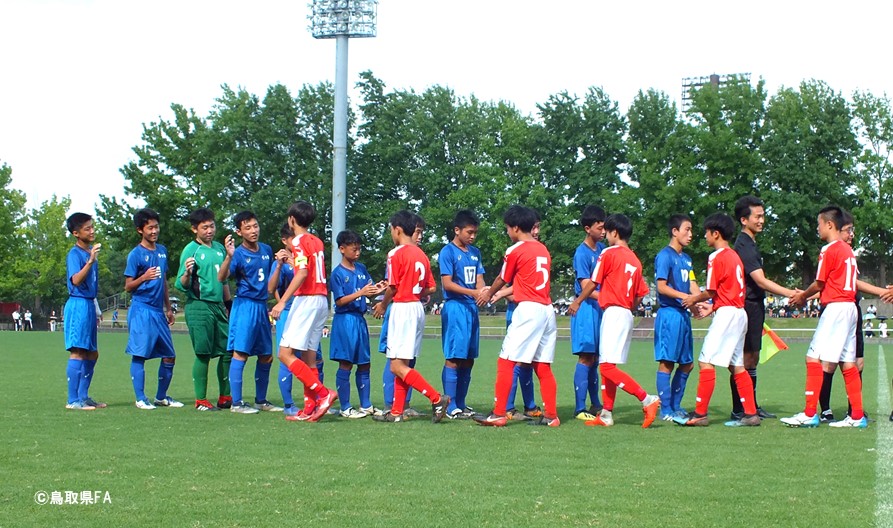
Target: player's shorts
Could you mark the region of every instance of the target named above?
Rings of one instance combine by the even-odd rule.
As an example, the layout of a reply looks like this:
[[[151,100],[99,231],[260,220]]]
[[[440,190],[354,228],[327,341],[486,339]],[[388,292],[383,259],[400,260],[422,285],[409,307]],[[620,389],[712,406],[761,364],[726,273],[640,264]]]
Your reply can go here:
[[[163,358],[176,358],[169,325],[166,317],[163,311],[141,302],[132,302],[127,317],[129,336],[125,351],[129,355],[146,359]]]
[[[627,362],[628,354],[631,341],[634,317],[629,309],[617,306],[610,306],[603,310],[600,328],[599,351],[599,363],[623,364]]]
[[[227,345],[228,350],[252,356],[267,356],[272,354],[272,335],[266,302],[248,298],[236,297],[232,305]]]
[[[579,309],[575,315],[571,317],[570,327],[571,333],[571,350],[573,354],[588,353],[597,354],[599,350],[599,345],[600,328],[602,313],[597,301],[593,299],[587,299],[581,304]]]
[[[655,319],[654,340],[654,353],[655,361],[665,361],[685,365],[693,362],[693,343],[691,319],[687,311],[682,309],[671,307],[661,307],[658,311]]]
[[[287,320],[290,313],[291,302],[286,304],[286,308],[280,312],[279,320],[275,321],[276,334],[276,338],[275,345],[277,349],[280,345],[282,340],[282,336],[285,326]]]
[[[379,344],[378,351],[381,353],[387,353],[387,344],[388,330],[389,318],[391,310],[392,303],[386,307],[385,312],[383,316],[379,338]]]
[[[855,358],[864,358],[864,336],[861,330],[863,322],[861,306],[855,302],[857,314],[856,335],[856,347]]]
[[[507,302],[506,311],[506,327],[508,328],[511,324],[513,316],[514,311],[517,305],[516,303],[511,302]]]
[[[411,360],[418,356],[421,347],[425,321],[424,306],[420,302],[390,303],[390,316],[388,320],[387,341],[387,349],[386,354],[388,359],[396,359]]]
[[[79,349],[87,351],[97,351],[97,318],[94,300],[80,297],[70,297],[66,303],[63,311],[65,344],[66,350]]]
[[[744,339],[743,350],[749,352],[758,352],[761,350],[762,342],[763,326],[765,321],[765,309],[763,301],[745,301],[744,309],[747,317],[747,325],[746,334]]]
[[[457,359],[461,360],[476,359],[479,354],[480,324],[477,305],[472,302],[466,302],[455,300],[447,300],[444,304],[441,314],[442,326],[442,344],[444,356],[447,360]]]
[[[833,363],[854,362],[856,357],[857,310],[855,304],[851,302],[834,302],[826,305],[819,318],[813,338],[807,351],[807,357]]]
[[[285,325],[280,346],[302,351],[309,351],[316,350],[319,346],[326,320],[328,316],[328,305],[326,296],[320,295],[296,296],[290,309]]]
[[[330,335],[330,359],[334,361],[346,361],[356,365],[370,364],[370,347],[368,327],[363,315],[357,312],[334,313]]]
[[[513,313],[512,321],[508,328],[499,357],[512,361],[527,364],[535,362],[544,363],[552,363],[554,359],[554,353],[557,335],[557,328],[554,309],[551,305],[545,305],[529,301],[523,301],[518,303]]]
[[[719,367],[743,366],[743,353],[745,337],[747,330],[747,314],[744,309],[724,305],[716,310],[712,321],[705,337],[698,361]]]
[[[213,357],[224,356],[230,356],[231,352],[227,349],[228,329],[228,318],[223,304],[190,299],[186,304],[184,311],[186,321],[193,348],[196,355]]]

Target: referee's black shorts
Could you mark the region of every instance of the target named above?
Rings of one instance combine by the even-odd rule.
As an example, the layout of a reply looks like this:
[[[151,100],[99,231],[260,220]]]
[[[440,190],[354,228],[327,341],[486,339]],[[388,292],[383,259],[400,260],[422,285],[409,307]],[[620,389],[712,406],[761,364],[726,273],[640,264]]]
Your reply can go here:
[[[765,310],[763,301],[746,301],[744,307],[748,320],[747,329],[744,340],[743,352],[759,352],[761,348],[763,327],[765,319]]]

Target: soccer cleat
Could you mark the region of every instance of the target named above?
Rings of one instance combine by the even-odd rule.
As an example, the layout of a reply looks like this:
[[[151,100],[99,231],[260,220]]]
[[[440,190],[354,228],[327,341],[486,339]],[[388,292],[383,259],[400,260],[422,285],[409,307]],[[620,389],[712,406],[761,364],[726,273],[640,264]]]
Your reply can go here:
[[[316,422],[327,412],[334,402],[339,398],[336,391],[328,390],[325,396],[322,397],[317,400],[317,405],[307,421]]]
[[[156,409],[156,406],[149,402],[147,398],[143,400],[138,400],[134,403],[138,409],[145,410],[152,410]]]
[[[217,403],[217,407],[221,409],[230,409],[233,405],[233,401],[231,396],[220,396]]]
[[[462,409],[456,408],[451,412],[447,414],[447,418],[452,420],[456,420],[469,419],[473,417],[474,413],[468,414]]]
[[[654,421],[660,409],[660,400],[658,396],[654,395],[647,395],[645,399],[642,401],[644,417],[642,428],[648,428]]]
[[[544,416],[537,420],[532,420],[528,422],[528,425],[533,426],[560,427],[560,419],[556,416],[555,418],[549,419]]]
[[[389,414],[391,410],[390,408],[382,409],[372,407],[373,411],[373,416],[382,416],[386,414]],[[405,412],[404,415],[405,417]]]
[[[739,420],[744,417],[744,412],[736,412],[734,411],[730,413],[730,417],[729,420],[732,421]],[[759,416],[759,411],[758,414]]]
[[[330,407],[328,411],[325,413],[328,415],[340,415],[340,409],[335,407]]]
[[[243,401],[234,402],[229,410],[233,413],[242,414],[256,414],[260,412],[259,410],[249,405]]]
[[[530,419],[521,412],[516,409],[510,409],[512,410],[507,410],[506,415],[507,420],[516,421],[522,421]]]
[[[436,403],[432,404],[432,423],[437,423],[441,422],[446,415],[447,409],[451,400],[448,395],[441,395],[440,400]]]
[[[599,414],[603,408],[603,406],[601,405],[591,404],[588,411],[591,415],[595,416]]]
[[[298,410],[295,414],[288,414],[284,416],[287,421],[307,421],[311,419],[311,415],[305,413],[302,408],[302,410]]]
[[[169,396],[168,396],[163,399],[155,399],[153,403],[156,407],[163,407],[180,408],[185,407],[183,403],[176,400]]]
[[[401,423],[405,421],[404,415],[395,415],[389,412],[379,415],[373,415],[373,420],[378,422],[395,423]]]
[[[352,407],[351,407],[346,410],[339,411],[340,416],[345,418],[354,419],[359,419],[364,418],[369,415],[362,410],[358,410]]]
[[[668,421],[672,422],[676,416],[676,414],[674,413],[668,413],[670,414],[665,413],[661,413],[660,417],[662,421]]]
[[[423,412],[417,410],[411,407],[409,407],[404,410],[403,416],[409,418],[415,418],[427,416],[427,414]]]
[[[255,402],[254,406],[257,410],[261,411],[272,412],[282,412],[284,409],[281,407],[276,406],[267,400],[263,400],[259,402]]]
[[[575,414],[575,419],[585,421],[595,420],[596,416],[586,411],[581,411]]]
[[[67,404],[65,408],[71,410],[95,410],[95,406],[88,405],[84,402],[80,401],[75,401]]]
[[[525,409],[524,416],[528,419],[534,419],[543,417],[543,412],[540,407],[536,406],[530,409]]]
[[[835,420],[833,414],[833,412],[829,409],[824,411],[820,414],[820,423],[827,423],[834,422]]]
[[[593,426],[610,427],[614,425],[613,416],[612,411],[602,409],[602,411],[592,420],[585,422],[585,426]]]
[[[98,402],[93,399],[89,397],[82,402],[87,406],[91,406],[97,409],[105,408],[107,407],[107,403],[103,402]]]
[[[368,417],[369,416],[372,416],[381,413],[382,410],[372,406],[364,408],[360,408],[359,410],[366,413]]]
[[[781,419],[781,422],[790,427],[797,427],[814,428],[819,426],[820,420],[818,414],[816,414],[811,417],[807,416],[804,412],[801,412],[796,415],[791,417]]]
[[[488,415],[476,414],[472,419],[479,424],[483,426],[504,427],[507,422],[506,416],[499,416],[492,413]]]
[[[701,415],[695,412],[691,412],[683,416],[674,418],[674,422],[679,425],[693,427],[705,427],[709,425],[709,419],[707,415]]]
[[[195,405],[195,409],[199,411],[219,411],[220,409],[212,404],[209,400],[196,400]]]
[[[864,415],[861,419],[857,420],[852,419],[849,415],[844,418],[845,419],[829,424],[830,427],[839,428],[849,427],[854,428],[861,428],[863,429],[868,427],[868,419]]]
[[[761,420],[758,415],[754,414],[755,415],[745,415],[742,419],[738,420],[730,421],[725,422],[724,425],[728,427],[746,427],[761,426]]]
[[[283,407],[283,412],[286,417],[292,416],[296,416],[298,414],[299,410],[294,404]]]
[[[757,414],[759,418],[764,419],[776,419],[777,415],[770,413],[766,411],[761,407],[757,407]]]

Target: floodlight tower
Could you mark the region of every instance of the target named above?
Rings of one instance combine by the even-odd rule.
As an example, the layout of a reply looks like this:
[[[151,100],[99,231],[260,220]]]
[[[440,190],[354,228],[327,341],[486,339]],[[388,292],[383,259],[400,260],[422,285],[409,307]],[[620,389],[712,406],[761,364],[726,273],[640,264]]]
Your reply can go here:
[[[312,37],[319,39],[336,39],[336,64],[333,143],[334,147],[332,202],[332,259],[331,270],[341,262],[336,241],[337,234],[346,228],[346,178],[347,156],[347,84],[348,42],[349,38],[368,38],[376,36],[377,0],[314,0],[310,3],[311,13],[310,17]]]

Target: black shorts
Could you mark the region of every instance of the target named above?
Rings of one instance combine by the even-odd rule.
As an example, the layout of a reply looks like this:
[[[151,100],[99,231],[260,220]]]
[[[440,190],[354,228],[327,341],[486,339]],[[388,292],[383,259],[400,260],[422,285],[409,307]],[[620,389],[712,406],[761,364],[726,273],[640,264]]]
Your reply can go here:
[[[862,311],[860,305],[856,302],[857,312],[856,337],[856,352],[855,354],[856,358],[864,358],[864,335],[862,329],[863,320],[862,317]]]
[[[745,301],[744,307],[748,320],[747,329],[744,340],[743,352],[759,352],[761,349],[763,327],[765,319],[765,310],[763,302]]]

